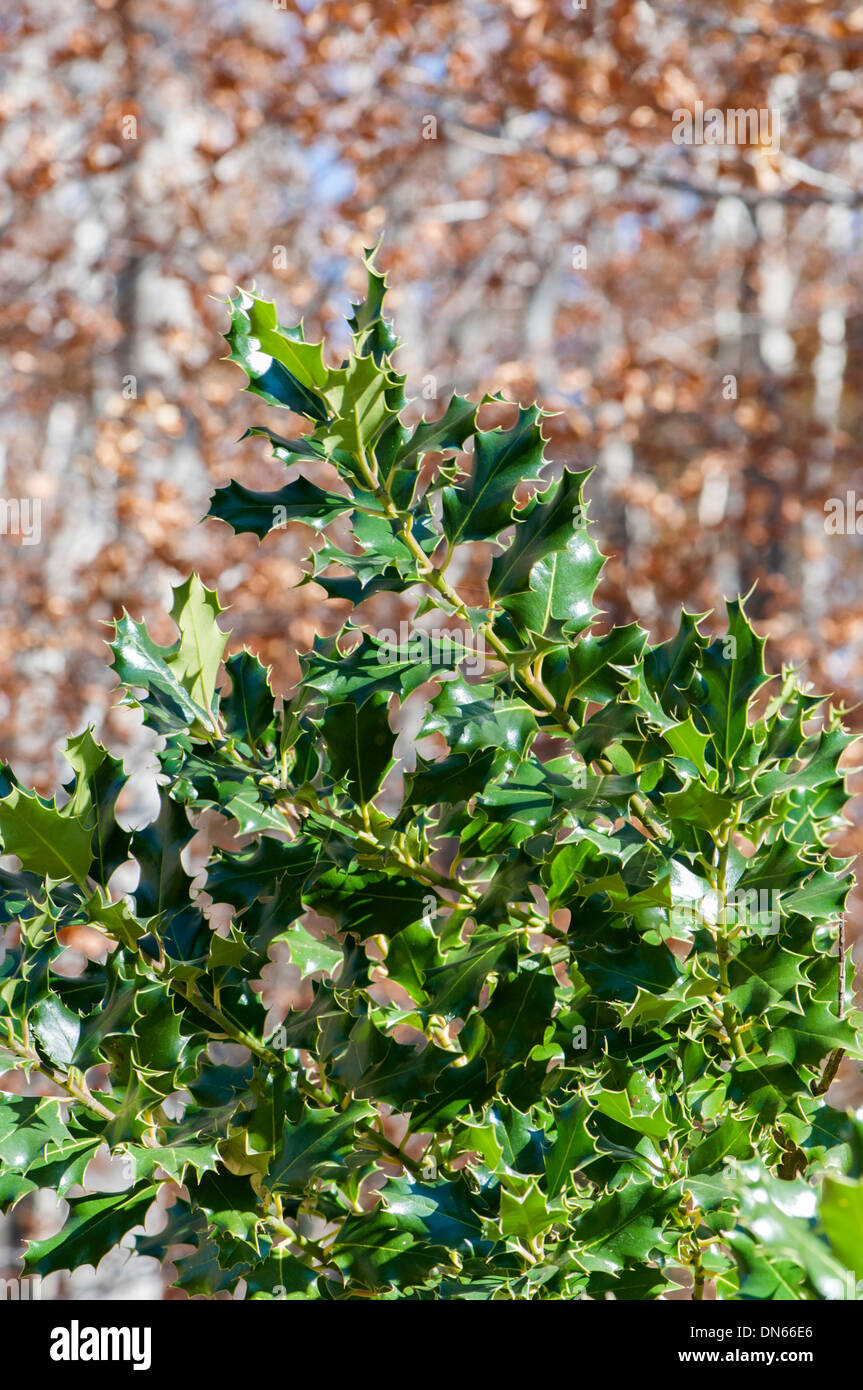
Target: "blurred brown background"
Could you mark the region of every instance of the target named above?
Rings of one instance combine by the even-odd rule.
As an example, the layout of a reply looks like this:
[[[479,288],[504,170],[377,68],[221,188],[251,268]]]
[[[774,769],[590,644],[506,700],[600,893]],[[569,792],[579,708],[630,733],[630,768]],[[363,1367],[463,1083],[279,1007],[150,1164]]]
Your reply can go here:
[[[347,610],[312,585],[294,594],[300,539],[289,531],[258,542],[201,519],[211,490],[235,475],[248,485],[277,484],[281,471],[260,440],[235,443],[245,426],[275,413],[239,391],[243,374],[222,361],[223,299],[238,282],[275,296],[288,323],[300,315],[340,353],[348,301],[363,283],[358,251],[386,231],[381,261],[391,269],[391,308],[406,344],[398,363],[427,414],[436,414],[451,391],[497,390],[562,412],[551,424],[554,456],[596,467],[591,506],[609,560],[603,592],[611,618],[637,617],[659,638],[681,604],[703,610],[759,581],[750,607],[779,659],[805,663],[814,683],[854,701],[863,683],[863,606],[860,538],[825,533],[824,500],[863,487],[857,444],[861,420],[861,249],[863,6],[741,3],[710,8],[568,0],[336,3],[284,0],[69,0],[28,0],[2,17],[2,114],[3,497],[41,499],[41,542],[2,535],[2,752],[22,775],[53,786],[64,732],[105,716],[111,698],[100,625],[126,606],[152,617],[167,603],[170,585],[195,565],[233,607],[234,643],[252,642],[288,683],[316,625],[334,626]],[[704,105],[780,111],[781,148],[674,144],[672,111]]]
[[[803,664],[814,685],[855,704],[863,688],[863,558],[860,535],[827,533],[825,501],[863,495],[859,447],[863,378],[863,5],[806,3],[651,4],[606,0],[376,0],[376,4],[305,0],[20,0],[0,16],[0,297],[3,307],[0,497],[41,500],[41,540],[0,534],[0,754],[43,791],[57,785],[65,734],[92,720],[116,750],[135,745],[134,719],[114,712],[101,625],[126,606],[164,638],[169,588],[194,566],[232,608],[232,649],[247,642],[274,666],[277,688],[289,684],[316,629],[334,631],[349,611],[312,584],[294,592],[303,538],[290,528],[259,543],[202,518],[211,491],[235,476],[249,486],[278,486],[281,471],[260,439],[236,443],[246,426],[266,419],[287,434],[289,422],[241,391],[242,373],[221,360],[226,295],[253,282],[339,356],[347,343],[342,318],[364,279],[358,253],[386,232],[380,262],[391,270],[391,311],[406,344],[397,362],[427,415],[438,414],[450,392],[498,391],[554,409],[552,457],[595,468],[590,509],[609,560],[602,589],[609,620],[639,619],[656,639],[668,634],[680,605],[703,611],[758,582],[749,607],[773,659]],[[674,110],[704,106],[779,111],[781,145],[678,145],[672,139]],[[861,826],[849,830],[845,850],[863,849]]]

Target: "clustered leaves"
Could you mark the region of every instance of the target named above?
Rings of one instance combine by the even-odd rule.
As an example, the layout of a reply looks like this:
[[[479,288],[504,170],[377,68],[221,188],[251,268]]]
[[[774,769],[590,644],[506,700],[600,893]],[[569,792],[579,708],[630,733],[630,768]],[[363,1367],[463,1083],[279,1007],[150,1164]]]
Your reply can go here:
[[[353,350],[337,369],[299,328],[281,328],[273,305],[245,292],[232,301],[228,344],[253,393],[309,422],[299,439],[256,428],[298,477],[268,494],[233,483],[214,494],[210,515],[259,538],[290,519],[314,528],[307,579],[356,606],[380,591],[409,596],[452,642],[388,642],[354,622],[304,655],[298,688],[277,700],[262,664],[246,650],[227,657],[217,596],[193,576],[174,591],[175,643],[162,648],[128,615],[116,625],[113,666],[123,690],[160,738],[160,814],[150,826],[128,830],[115,815],[126,772],[87,730],[66,745],[73,776],[59,801],[34,796],[3,769],[0,835],[21,868],[0,870],[3,923],[19,934],[0,967],[0,1064],[51,1077],[63,1099],[8,1096],[0,1107],[0,1191],[5,1210],[39,1187],[67,1196],[69,1215],[58,1235],[28,1244],[24,1270],[43,1274],[97,1261],[131,1230],[138,1251],[173,1258],[179,1288],[201,1295],[244,1287],[249,1298],[652,1298],[689,1276],[697,1299],[712,1280],[720,1298],[833,1298],[863,1272],[863,1127],[824,1099],[842,1056],[863,1057],[857,1017],[847,1009],[852,966],[835,948],[851,871],[828,847],[848,797],[839,762],[851,739],[838,712],[807,692],[790,670],[772,687],[742,602],[729,602],[727,632],[710,640],[687,612],[672,640],[654,646],[635,622],[597,636],[594,593],[603,562],[588,529],[583,474],[547,464],[538,407],[518,408],[509,427],[480,428],[477,405],[455,394],[439,420],[404,424],[404,380],[391,361],[397,342],[382,310],[386,283],[368,256],[368,293],[349,319]],[[286,944],[311,1000],[268,1029],[260,982],[274,946]],[[486,605],[469,606],[449,578],[452,557],[477,541],[493,548]],[[397,708],[417,691],[425,693],[415,766],[394,771]],[[233,847],[212,849],[195,885],[183,856],[205,811],[222,817]],[[106,950],[77,976],[58,968],[66,930],[78,924],[102,933]],[[89,1164],[104,1147],[128,1166],[124,1192],[80,1195]],[[176,1185],[163,1231],[145,1235],[143,1221],[163,1183]],[[110,880],[131,859],[141,871],[134,893],[117,897]],[[211,903],[230,908],[230,925],[213,929]],[[477,676],[464,655],[482,648],[486,668]]]

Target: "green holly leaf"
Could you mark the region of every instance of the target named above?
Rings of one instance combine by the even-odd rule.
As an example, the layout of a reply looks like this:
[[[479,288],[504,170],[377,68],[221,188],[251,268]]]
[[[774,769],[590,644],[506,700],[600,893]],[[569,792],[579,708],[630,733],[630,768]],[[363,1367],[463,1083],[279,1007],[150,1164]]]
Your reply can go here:
[[[375,692],[361,706],[351,702],[330,705],[324,717],[322,731],[329,755],[332,774],[337,780],[346,779],[351,796],[359,805],[367,805],[378,790],[391,762],[395,738],[388,721],[388,698],[381,692]]]
[[[536,1182],[529,1183],[524,1193],[518,1194],[505,1190],[501,1192],[500,1211],[500,1229],[503,1236],[530,1241],[554,1224],[564,1209],[548,1201]]]
[[[329,423],[318,427],[315,438],[328,456],[345,465],[348,474],[363,483],[368,482],[362,466],[369,467],[369,456],[387,425],[397,417],[398,411],[392,400],[394,395],[400,396],[403,381],[386,364],[369,355],[352,355],[344,368],[329,370],[322,394],[330,415]]]
[[[172,800],[164,791],[160,790],[160,808],[158,818],[144,829],[134,832],[131,842],[132,852],[140,867],[140,877],[134,893],[138,915],[142,917],[156,917],[185,908],[189,903],[191,879],[182,865],[181,853],[194,834],[184,807]]]
[[[416,468],[424,455],[430,452],[446,453],[460,450],[474,431],[477,411],[479,406],[456,393],[451,398],[443,415],[435,421],[421,420],[398,451],[395,462],[400,469]]]
[[[485,1011],[485,1020],[489,1037],[483,1052],[490,1077],[524,1060],[532,1049],[543,1042],[550,1023],[556,1000],[556,980],[551,972],[536,969],[523,972],[514,978],[501,982],[495,990],[490,1008]]]
[[[289,832],[289,824],[279,807],[262,801],[256,788],[250,786],[246,786],[241,789],[226,803],[225,810],[227,814],[235,818],[242,834],[267,832],[283,835]]]
[[[747,1159],[752,1156],[753,1148],[748,1125],[733,1116],[729,1115],[695,1146],[687,1162],[687,1173],[691,1176],[720,1171],[725,1160],[730,1159]]]
[[[728,820],[733,810],[734,802],[733,798],[716,793],[706,784],[692,780],[681,791],[668,794],[664,799],[664,806],[669,816],[712,832],[716,830]]]
[[[328,414],[321,394],[328,376],[322,355],[322,345],[305,343],[301,326],[287,331],[278,325],[275,305],[242,290],[230,303],[230,326],[226,337],[230,350],[227,358],[242,367],[248,378],[247,389],[270,404],[283,406],[317,421],[325,421]]]
[[[780,1024],[773,1023],[762,1038],[769,1056],[781,1058],[793,1066],[818,1065],[833,1048],[840,1048],[854,1055],[863,1056],[855,1028],[848,1022],[837,1018],[834,1010],[825,1003],[813,1000],[807,1003],[801,1014],[788,1014]],[[760,1029],[755,1034],[761,1039]]]
[[[302,1187],[316,1175],[344,1173],[349,1158],[355,1148],[354,1132],[358,1124],[374,1114],[373,1108],[368,1102],[354,1100],[341,1112],[331,1108],[314,1109],[307,1107],[298,1122],[285,1125],[276,1154],[267,1171],[267,1183],[271,1191]]]
[[[637,1075],[632,1076],[624,1089],[603,1089],[594,1096],[594,1105],[599,1112],[610,1117],[626,1128],[654,1139],[666,1139],[671,1130],[673,1124],[666,1112],[662,1097],[651,1078]]]
[[[508,430],[479,431],[475,437],[474,467],[469,477],[462,485],[446,487],[443,491],[443,531],[451,545],[467,541],[486,540],[511,523],[515,488],[520,482],[537,478],[544,464],[544,441],[539,424],[542,414],[535,406],[520,408],[516,425]]]
[[[253,491],[234,481],[214,492],[207,515],[228,524],[237,534],[252,533],[262,538],[290,521],[299,522],[320,530],[338,517],[351,511],[353,504],[351,499],[318,487],[303,476],[281,488],[269,492]]]
[[[728,623],[727,636],[712,643],[702,652],[701,673],[705,689],[705,697],[699,701],[694,710],[695,718],[712,737],[718,755],[729,772],[747,735],[749,706],[753,696],[768,679],[764,667],[765,640],[756,636],[745,614],[742,600],[727,601]]]
[[[546,1183],[549,1196],[554,1197],[568,1185],[572,1174],[596,1158],[595,1140],[588,1130],[586,1124],[592,1110],[586,1099],[579,1097],[569,1101],[554,1112],[555,1138],[545,1158]]]
[[[460,676],[443,684],[439,695],[432,700],[423,730],[427,734],[440,731],[451,749],[471,754],[487,747],[505,749],[511,762],[520,761],[526,754],[538,727],[535,710],[522,699],[495,696],[495,687],[490,684],[471,684]]]
[[[676,1185],[664,1188],[651,1182],[632,1179],[623,1190],[597,1199],[573,1222],[572,1231],[585,1253],[608,1262],[611,1267],[620,1267],[628,1260],[644,1262],[668,1252],[674,1243],[675,1235],[667,1224],[667,1218],[680,1201],[680,1188]]]
[[[793,1004],[798,988],[806,982],[801,967],[803,959],[776,937],[765,943],[757,941],[746,943],[732,958],[728,967],[730,989],[727,996],[743,1018],[762,1014],[781,999],[789,999]]]
[[[594,611],[590,602],[603,559],[588,535],[583,489],[588,474],[564,470],[562,477],[515,514],[516,526],[512,542],[504,552],[493,560],[489,580],[489,593],[492,599],[505,600],[509,595],[540,587],[538,582],[531,587],[531,577],[535,567],[549,557],[567,554],[571,584],[590,605],[591,617]]]
[[[216,617],[223,611],[214,590],[207,589],[196,575],[192,575],[182,584],[173,589],[174,601],[170,612],[180,632],[180,638],[168,664],[173,672],[198,706],[210,710],[217,676],[228,634],[222,631],[216,624]]]
[[[0,803],[0,831],[4,853],[16,855],[20,860],[23,868],[60,881],[71,879],[80,886],[84,886],[92,861],[92,832],[88,825],[37,797],[14,788]]]
[[[40,1050],[52,1062],[64,1067],[71,1065],[74,1059],[80,1032],[80,1019],[57,998],[48,996],[38,1003],[31,1016],[31,1028],[39,1044]]]
[[[215,1141],[178,1143],[148,1147],[132,1144],[124,1145],[118,1152],[130,1161],[134,1170],[134,1182],[150,1180],[159,1168],[174,1182],[182,1184],[191,1170],[198,1180],[203,1174],[216,1171],[219,1165],[219,1158]]]
[[[88,727],[79,735],[67,741],[64,756],[76,775],[74,783],[66,785],[71,799],[64,813],[92,824],[92,849],[96,875],[105,885],[114,871],[128,856],[128,834],[119,827],[116,818],[117,800],[127,781],[122,761],[113,757],[93,737]]]
[[[741,1274],[741,1295],[765,1298],[798,1299],[805,1296],[827,1299],[846,1297],[847,1281],[842,1263],[833,1256],[826,1242],[818,1236],[816,1225],[817,1209],[816,1192],[801,1180],[780,1181],[755,1163],[743,1165],[725,1181],[739,1200],[739,1223],[743,1230],[726,1233],[724,1238],[737,1258]]]
[[[467,651],[458,636],[446,644],[440,639],[436,651],[430,643],[419,638],[402,646],[397,644],[395,630],[390,630],[393,640],[389,641],[385,629],[379,638],[364,634],[361,641],[344,657],[335,638],[317,641],[313,652],[303,658],[303,684],[311,690],[324,694],[332,704],[348,701],[360,706],[379,692],[392,692],[405,698],[439,671],[446,673],[461,661]]]
[[[210,726],[212,721],[208,712],[193,700],[181,677],[182,666],[179,671],[170,663],[178,644],[168,647],[160,647],[152,641],[144,623],[136,624],[126,612],[115,625],[115,641],[109,645],[114,655],[113,668],[121,684],[126,688],[124,704],[139,705],[143,709],[146,722],[161,733],[174,733],[181,729],[193,729],[197,732]],[[140,701],[130,692],[141,688],[146,694]]]
[[[231,734],[253,744],[267,732],[274,719],[274,699],[269,678],[269,672],[253,654],[245,650],[229,657],[224,665],[231,681],[231,691],[221,699],[221,713]]]
[[[685,721],[669,724],[663,731],[663,736],[675,755],[686,760],[693,765],[699,775],[706,781],[710,781],[712,772],[707,761],[707,754],[712,742],[711,737],[698,731],[690,714]]]
[[[331,974],[343,963],[343,950],[338,944],[334,945],[327,940],[313,937],[303,925],[293,925],[277,939],[286,942],[289,947],[291,961],[298,966],[303,976],[319,972]]]
[[[405,806],[428,806],[440,803],[454,803],[467,800],[485,786],[496,758],[495,749],[481,749],[470,753],[458,752],[434,762],[419,758],[417,768],[408,778],[408,790],[405,801]]]
[[[383,1211],[350,1218],[342,1225],[332,1251],[333,1261],[350,1285],[356,1284],[371,1290],[383,1291],[395,1285],[408,1288],[424,1281],[437,1265],[450,1265],[451,1258],[447,1250],[416,1239],[399,1219]]]
[[[365,248],[363,259],[367,274],[367,297],[362,301],[352,304],[353,314],[347,321],[357,351],[361,353],[371,352],[377,362],[390,355],[399,345],[391,324],[383,315],[383,307],[388,287],[386,276],[377,270],[375,258],[379,244],[375,248]]]
[[[44,1275],[63,1269],[73,1270],[85,1264],[97,1266],[105,1253],[114,1246],[134,1227],[142,1224],[156,1194],[157,1188],[152,1185],[132,1194],[120,1193],[107,1196],[72,1198],[69,1203],[69,1215],[60,1233],[42,1240],[29,1242],[25,1255],[25,1270],[29,1273]]]

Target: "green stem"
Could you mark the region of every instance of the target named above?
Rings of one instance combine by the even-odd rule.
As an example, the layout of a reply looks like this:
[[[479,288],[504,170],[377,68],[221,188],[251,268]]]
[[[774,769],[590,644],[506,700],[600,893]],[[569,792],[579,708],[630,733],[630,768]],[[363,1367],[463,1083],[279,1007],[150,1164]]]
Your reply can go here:
[[[694,1301],[703,1301],[705,1281],[705,1272],[702,1260],[700,1245],[696,1244],[694,1247],[693,1272],[693,1290],[692,1297]]]
[[[733,1007],[726,997],[730,993],[728,937],[724,921],[717,925],[716,936],[717,961],[722,1001],[721,1007],[724,1026],[733,1052],[737,1059],[742,1060],[746,1055],[738,1030]],[[712,878],[712,887],[719,897],[721,913],[725,916],[728,864],[732,835],[738,821],[739,809],[731,820],[724,828],[724,835],[720,843],[717,868]]]
[[[46,1065],[33,1048],[19,1043],[11,1033],[11,1025],[7,1025],[8,1031],[8,1039],[2,1043],[2,1047],[13,1053],[17,1057],[32,1064],[30,1070],[35,1071],[44,1078],[64,1091],[66,1095],[48,1098],[79,1103],[103,1120],[112,1121],[116,1118],[113,1112],[96,1099],[90,1091],[83,1076],[71,1070],[64,1074]]]
[[[402,1165],[415,1177],[421,1176],[422,1165],[408,1156],[394,1143],[378,1130],[364,1128],[361,1132],[363,1138],[371,1143],[381,1151],[383,1155]]]
[[[233,1042],[246,1048],[273,1070],[282,1070],[285,1065],[284,1060],[232,1020],[220,1009],[206,1000],[190,983],[177,981],[168,977],[167,984],[189,1004],[217,1024],[221,1032]]]

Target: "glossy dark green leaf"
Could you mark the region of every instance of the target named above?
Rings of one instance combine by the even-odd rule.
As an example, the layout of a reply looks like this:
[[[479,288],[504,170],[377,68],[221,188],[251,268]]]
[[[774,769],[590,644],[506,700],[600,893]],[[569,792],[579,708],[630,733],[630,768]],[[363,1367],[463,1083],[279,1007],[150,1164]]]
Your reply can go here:
[[[0,803],[0,831],[4,852],[18,856],[24,869],[31,869],[61,881],[69,879],[80,885],[84,883],[92,861],[91,832],[88,824],[58,810],[35,795],[29,795],[14,787]]]
[[[361,805],[367,804],[376,793],[391,762],[395,738],[388,721],[388,701],[385,694],[379,692],[372,695],[359,706],[352,702],[336,703],[329,706],[324,717],[323,733],[330,759],[332,774],[338,779],[346,778],[351,797]]]
[[[257,658],[246,650],[230,656],[224,664],[231,681],[231,692],[221,700],[221,711],[231,734],[253,742],[262,736],[272,723],[274,716],[274,699],[269,680],[269,674]]]
[[[511,522],[515,489],[520,482],[538,478],[544,463],[544,442],[539,423],[542,413],[533,407],[520,408],[516,425],[507,430],[480,431],[476,434],[473,466],[470,476],[462,485],[445,488],[443,492],[444,532],[451,545],[465,541],[483,540],[495,535]]]
[[[68,1218],[58,1234],[39,1241],[30,1241],[25,1256],[25,1269],[30,1273],[45,1275],[61,1269],[73,1270],[84,1264],[98,1265],[102,1257],[134,1227],[142,1224],[156,1194],[156,1186],[142,1188],[131,1196],[124,1193],[93,1197],[80,1197],[71,1200]]]
[[[345,1172],[347,1160],[354,1150],[354,1132],[357,1125],[373,1114],[372,1107],[365,1101],[352,1101],[345,1110],[307,1108],[298,1122],[286,1125],[267,1175],[268,1184],[273,1188],[302,1188],[312,1177]]]
[[[322,489],[302,477],[280,489],[269,492],[254,492],[235,481],[215,491],[211,500],[208,515],[225,522],[237,533],[252,533],[261,538],[290,521],[301,522],[318,530],[352,509],[352,502],[349,498]]]

